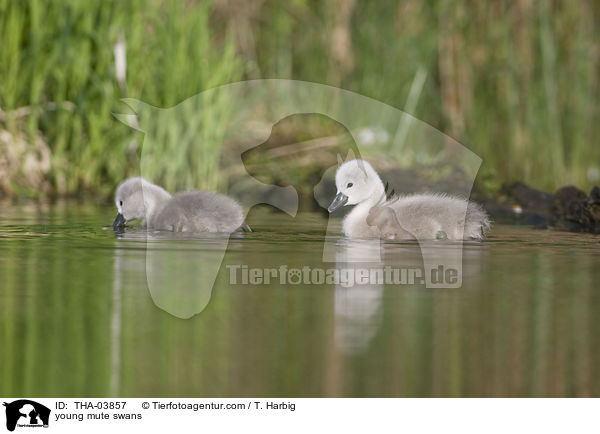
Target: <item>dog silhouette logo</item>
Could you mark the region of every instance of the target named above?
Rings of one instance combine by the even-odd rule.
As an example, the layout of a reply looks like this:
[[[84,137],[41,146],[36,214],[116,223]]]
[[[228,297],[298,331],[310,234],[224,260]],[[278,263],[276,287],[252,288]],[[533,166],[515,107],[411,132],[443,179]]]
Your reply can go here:
[[[31,400],[21,399],[23,400],[17,400],[10,403],[2,403],[6,408],[6,426],[9,431],[14,431],[16,427],[48,427],[51,410],[43,405]]]

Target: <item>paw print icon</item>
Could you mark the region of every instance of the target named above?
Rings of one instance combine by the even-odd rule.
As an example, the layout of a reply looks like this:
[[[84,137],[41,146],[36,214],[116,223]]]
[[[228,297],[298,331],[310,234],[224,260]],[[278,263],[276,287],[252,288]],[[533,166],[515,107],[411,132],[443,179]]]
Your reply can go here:
[[[301,270],[297,269],[289,269],[288,274],[288,282],[293,285],[300,284],[302,280]]]

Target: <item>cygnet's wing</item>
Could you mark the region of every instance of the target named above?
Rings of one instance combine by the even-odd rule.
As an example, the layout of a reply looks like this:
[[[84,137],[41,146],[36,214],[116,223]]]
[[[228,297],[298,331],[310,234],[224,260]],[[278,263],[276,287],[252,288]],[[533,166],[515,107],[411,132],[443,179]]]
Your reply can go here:
[[[223,195],[211,192],[193,192],[178,193],[166,204],[157,217],[155,225],[160,228],[185,232],[232,232],[239,228],[244,222],[243,211],[241,207],[235,200]]]

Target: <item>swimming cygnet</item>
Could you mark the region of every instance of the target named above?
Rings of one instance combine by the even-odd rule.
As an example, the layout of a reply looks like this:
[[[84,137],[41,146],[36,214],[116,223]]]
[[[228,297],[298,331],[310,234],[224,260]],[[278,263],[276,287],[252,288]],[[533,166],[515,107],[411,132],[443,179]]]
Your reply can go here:
[[[113,228],[117,229],[124,226],[127,221],[143,219],[142,225],[147,228],[180,232],[233,232],[239,229],[251,230],[245,223],[242,207],[234,200],[226,196],[212,192],[193,191],[180,193],[172,196],[164,189],[140,177],[135,177],[126,180],[118,186],[115,196],[115,202],[118,212],[117,216],[113,224]]]
[[[434,240],[483,239],[490,227],[490,222],[487,214],[478,204],[461,198],[443,194],[418,194],[387,198],[385,188],[378,174],[368,162],[363,160],[351,160],[341,165],[336,172],[337,195],[329,207],[329,213],[344,205],[356,205],[343,221],[343,231],[346,236],[352,238],[378,238],[401,240],[409,239]]]

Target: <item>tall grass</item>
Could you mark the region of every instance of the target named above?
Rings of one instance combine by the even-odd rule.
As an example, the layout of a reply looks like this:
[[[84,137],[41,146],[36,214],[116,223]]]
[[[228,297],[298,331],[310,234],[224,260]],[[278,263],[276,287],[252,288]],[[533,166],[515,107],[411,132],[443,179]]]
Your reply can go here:
[[[40,131],[51,151],[51,170],[47,174],[59,195],[86,189],[99,189],[105,193],[114,188],[114,183],[137,170],[139,150],[143,137],[113,117],[112,113],[125,111],[121,98],[134,97],[160,107],[171,106],[205,89],[240,79],[241,68],[233,53],[232,44],[226,37],[219,44],[211,33],[209,23],[211,4],[206,2],[194,3],[134,0],[129,2],[94,0],[86,2],[64,1],[49,4],[0,0],[0,107],[3,111],[0,127],[17,134],[25,131],[31,138]],[[114,47],[120,40],[125,42],[127,57],[126,82],[120,84],[115,73]],[[221,143],[210,143],[213,149]]]
[[[599,108],[600,89],[597,78],[600,71],[600,49],[599,4],[593,1],[567,2],[536,1],[494,2],[470,2],[463,0],[431,2],[425,0],[364,2],[335,0],[321,3],[296,2],[282,9],[269,0],[257,14],[255,31],[259,36],[259,65],[264,77],[287,75],[293,78],[339,85],[401,108],[406,108],[413,83],[422,68],[427,72],[427,78],[411,113],[460,141],[483,158],[483,172],[503,181],[522,180],[549,191],[570,182],[586,188],[600,181]],[[348,24],[351,35],[350,47],[336,47],[329,28],[335,23],[336,7],[348,3],[352,8],[352,19]],[[335,60],[340,52],[345,53],[353,67],[343,70]],[[280,14],[286,15],[289,25],[285,27],[273,24],[284,21]],[[290,61],[279,64],[272,59],[289,58],[289,52],[293,55]],[[344,71],[336,75],[330,72],[335,69]]]
[[[460,141],[484,158],[483,173],[501,181],[522,180],[549,191],[570,182],[586,188],[600,181],[599,111],[598,107],[600,58],[599,4],[591,0],[564,2],[517,0],[513,2],[469,2],[462,0],[431,2],[423,0],[360,2],[349,0],[276,2],[200,1],[134,0],[126,2],[93,0],[86,2],[64,0],[47,4],[34,0],[23,2],[0,0],[0,130],[10,131],[16,139],[34,144],[41,136],[51,155],[51,167],[42,172],[54,191],[63,194],[91,188],[108,193],[120,179],[136,170],[142,137],[112,117],[112,112],[122,112],[121,97],[135,98],[160,107],[170,107],[207,88],[246,78],[291,78],[341,86],[404,109]],[[3,160],[7,145],[0,136],[0,174],[10,177],[13,192],[23,191],[27,157],[41,152],[39,144]],[[198,162],[206,187],[216,184],[218,176],[214,163],[221,151],[218,135],[206,130],[200,151],[209,157]],[[113,50],[120,37],[127,44],[127,82],[116,80]],[[176,185],[177,165],[160,174],[166,184]],[[18,170],[2,168],[15,158],[22,163]],[[232,101],[218,101],[225,112]],[[211,128],[218,129],[218,123],[205,118]]]

